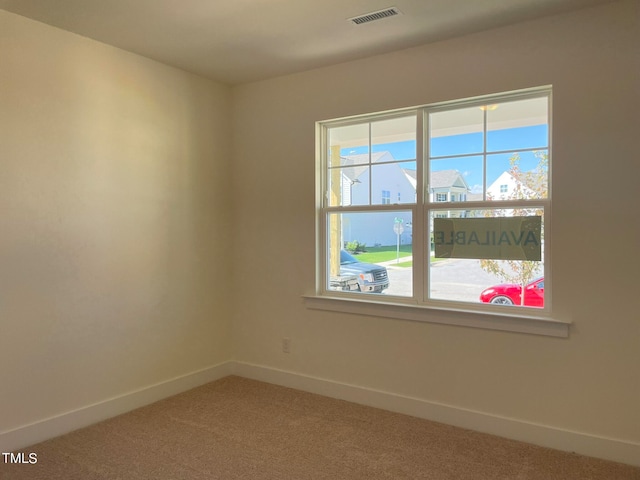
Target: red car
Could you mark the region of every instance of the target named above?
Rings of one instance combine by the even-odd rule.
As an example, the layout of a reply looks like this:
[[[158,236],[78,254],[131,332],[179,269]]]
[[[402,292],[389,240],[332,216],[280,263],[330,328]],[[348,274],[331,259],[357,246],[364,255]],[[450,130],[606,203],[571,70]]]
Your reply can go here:
[[[480,297],[480,302],[504,305],[521,305],[521,298],[522,286],[515,284],[500,284],[488,288],[481,292]],[[533,281],[525,286],[524,306],[535,307],[544,307],[544,276]]]

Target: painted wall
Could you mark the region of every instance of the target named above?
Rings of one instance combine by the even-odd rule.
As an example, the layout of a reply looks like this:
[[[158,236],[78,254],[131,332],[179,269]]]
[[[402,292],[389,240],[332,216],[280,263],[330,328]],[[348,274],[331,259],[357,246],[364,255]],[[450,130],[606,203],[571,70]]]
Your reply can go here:
[[[417,398],[450,406],[637,444],[640,440],[640,347],[640,310],[637,305],[640,225],[636,214],[640,173],[637,145],[640,105],[638,1],[622,1],[403,51],[234,88],[234,176],[238,202],[235,214],[237,279],[234,325],[239,361]],[[315,224],[315,121],[506,91],[553,84],[553,302],[555,318],[574,322],[569,339],[563,339],[308,310],[301,296],[314,292]],[[282,353],[282,337],[291,337],[291,354]]]
[[[232,357],[230,318],[230,225],[230,91],[227,87],[87,39],[0,10],[0,418],[0,433],[218,364]]]

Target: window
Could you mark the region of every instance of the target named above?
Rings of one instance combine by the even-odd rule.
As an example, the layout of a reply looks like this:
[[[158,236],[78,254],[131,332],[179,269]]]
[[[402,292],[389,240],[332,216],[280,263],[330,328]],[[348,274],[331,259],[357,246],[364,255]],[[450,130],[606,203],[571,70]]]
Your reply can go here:
[[[549,319],[550,307],[549,287],[545,298],[544,282],[551,284],[545,260],[549,255],[550,232],[547,222],[551,206],[550,186],[550,87],[519,92],[318,123],[320,174],[319,178],[318,239],[319,256],[317,297],[367,300],[376,304],[407,305],[423,308],[448,309],[474,313],[508,314],[517,317]],[[359,186],[346,197],[343,187],[344,179]],[[397,203],[391,204],[391,188],[398,191]],[[341,260],[344,251],[350,255],[348,264]],[[378,199],[372,192],[381,192]]]

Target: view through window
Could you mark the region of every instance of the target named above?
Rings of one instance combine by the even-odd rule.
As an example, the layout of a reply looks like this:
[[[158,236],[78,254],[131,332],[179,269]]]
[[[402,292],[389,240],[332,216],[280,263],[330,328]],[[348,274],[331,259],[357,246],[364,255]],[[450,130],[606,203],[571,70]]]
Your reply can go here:
[[[537,310],[549,309],[544,294],[545,281],[549,285],[549,272],[545,272],[545,240],[548,245],[549,233],[544,222],[550,211],[550,89],[545,88],[367,116],[319,123],[322,175],[318,180],[323,194],[319,210],[321,294],[374,299],[380,301],[470,308],[480,310],[506,308]]]

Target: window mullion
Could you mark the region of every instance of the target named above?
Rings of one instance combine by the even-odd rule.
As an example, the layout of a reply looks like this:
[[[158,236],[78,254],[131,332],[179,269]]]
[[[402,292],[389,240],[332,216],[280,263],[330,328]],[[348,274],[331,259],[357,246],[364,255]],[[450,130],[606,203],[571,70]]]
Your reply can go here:
[[[483,200],[486,201],[487,199],[487,187],[488,189],[487,180],[487,120],[488,110],[484,108],[483,113],[483,151],[482,155],[483,161],[482,182],[483,196]]]
[[[369,205],[373,205],[373,187],[372,183],[373,177],[372,152],[372,132],[371,121],[368,124],[368,172],[369,194]]]
[[[416,204],[412,212],[413,218],[413,237],[412,246],[413,268],[413,275],[412,279],[413,289],[412,295],[415,301],[419,303],[423,303],[426,283],[425,272],[426,259],[428,258],[428,253],[424,249],[426,234],[426,230],[424,212],[424,207],[426,176],[428,171],[425,167],[424,157],[425,153],[424,120],[424,110],[418,110],[416,118]]]

